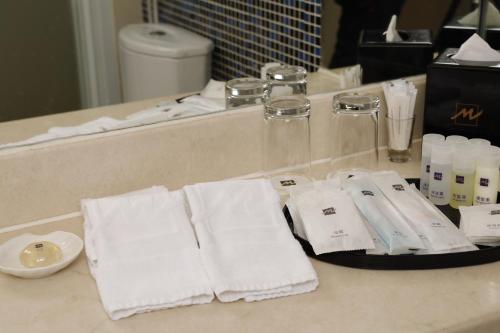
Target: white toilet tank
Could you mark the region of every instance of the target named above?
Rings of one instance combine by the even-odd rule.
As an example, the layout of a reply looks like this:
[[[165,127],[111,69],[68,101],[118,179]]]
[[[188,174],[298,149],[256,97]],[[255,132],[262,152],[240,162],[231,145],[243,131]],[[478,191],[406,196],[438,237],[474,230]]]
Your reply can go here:
[[[197,91],[201,90],[211,77],[211,52],[213,48],[212,41],[189,31],[169,24],[132,24],[121,29],[119,35],[120,61],[122,87],[123,97],[125,102]]]

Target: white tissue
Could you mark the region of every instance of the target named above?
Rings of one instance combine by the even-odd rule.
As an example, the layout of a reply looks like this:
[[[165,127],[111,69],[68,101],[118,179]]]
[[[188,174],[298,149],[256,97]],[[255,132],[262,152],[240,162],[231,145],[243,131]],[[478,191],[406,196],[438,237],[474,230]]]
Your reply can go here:
[[[486,27],[496,27],[500,26],[500,14],[497,8],[489,1],[488,2],[487,12],[486,19]],[[479,5],[476,9],[458,20],[459,23],[465,26],[472,26],[477,27],[479,24],[480,8]]]
[[[400,42],[403,40],[402,39],[398,32],[396,28],[397,22],[397,16],[393,15],[388,26],[386,31],[383,33],[386,37],[386,42]]]
[[[497,51],[491,48],[489,44],[485,41],[478,35],[474,33],[468,40],[463,43],[456,54],[451,58],[458,61],[490,62],[500,62],[500,53]]]

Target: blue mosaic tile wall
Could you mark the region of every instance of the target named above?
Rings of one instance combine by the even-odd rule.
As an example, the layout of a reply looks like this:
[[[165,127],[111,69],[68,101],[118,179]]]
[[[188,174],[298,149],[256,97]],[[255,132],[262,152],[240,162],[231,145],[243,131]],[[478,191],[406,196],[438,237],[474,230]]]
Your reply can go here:
[[[316,71],[319,66],[321,57],[320,39],[321,31],[321,0],[166,0],[158,0],[159,22],[175,24],[212,39],[216,47],[213,54],[212,75],[214,79],[223,80],[239,77],[251,76],[260,77],[260,67],[267,62],[280,62],[293,65],[301,65],[311,72]]]

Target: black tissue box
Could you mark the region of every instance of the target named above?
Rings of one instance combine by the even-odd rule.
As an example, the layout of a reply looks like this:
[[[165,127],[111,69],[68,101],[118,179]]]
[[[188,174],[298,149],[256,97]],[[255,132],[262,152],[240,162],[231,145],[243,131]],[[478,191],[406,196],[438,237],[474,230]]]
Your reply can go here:
[[[471,138],[484,138],[490,140],[495,145],[500,145],[500,67],[495,67],[490,64],[484,64],[476,62],[470,62],[461,65],[450,57],[456,53],[458,49],[447,49],[428,67],[427,75],[424,120],[424,133],[439,133],[445,135],[461,135]]]
[[[428,65],[432,62],[433,56],[433,44],[430,30],[397,30],[404,41],[390,43],[385,41],[384,30],[365,30],[361,32],[357,53],[357,61],[361,66],[363,70],[362,82],[365,83],[377,82],[425,73]]]
[[[458,48],[470,37],[475,33],[477,33],[477,27],[465,26],[462,25],[456,21],[454,21],[445,25],[441,30],[437,47],[438,47],[440,51],[450,48]],[[486,40],[492,48],[496,49],[500,49],[500,28],[488,27],[486,33]]]

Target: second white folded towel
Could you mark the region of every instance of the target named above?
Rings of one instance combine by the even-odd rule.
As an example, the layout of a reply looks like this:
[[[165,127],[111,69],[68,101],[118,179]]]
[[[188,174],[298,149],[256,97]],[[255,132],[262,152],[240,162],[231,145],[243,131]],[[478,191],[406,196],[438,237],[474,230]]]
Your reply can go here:
[[[202,266],[199,248],[185,208],[183,191],[169,192],[164,188],[154,188],[143,192],[117,197],[112,197],[93,200],[84,200],[82,204],[85,220],[85,244],[90,268],[96,281],[104,308],[112,319],[119,319],[133,314],[182,305],[209,303],[214,297],[205,271]]]
[[[248,302],[314,291],[318,285],[317,276],[310,262],[304,253],[300,245],[293,237],[281,210],[279,195],[266,179],[215,182],[192,185],[184,188],[187,195],[192,214],[192,219],[199,241],[203,264],[207,271],[211,286],[220,301],[227,302],[243,299]]]

